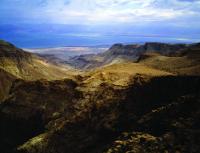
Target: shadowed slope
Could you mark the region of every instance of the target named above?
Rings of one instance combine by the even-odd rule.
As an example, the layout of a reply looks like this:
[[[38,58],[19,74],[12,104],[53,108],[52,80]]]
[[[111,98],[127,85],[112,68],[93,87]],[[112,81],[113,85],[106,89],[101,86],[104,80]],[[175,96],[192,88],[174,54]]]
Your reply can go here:
[[[197,116],[192,121],[191,110],[187,113],[181,111],[191,104],[186,102],[194,102],[195,106],[199,103],[198,99],[199,91],[199,77],[186,77],[166,76],[152,77],[148,76],[136,75],[132,80],[128,86],[121,88],[105,83],[96,87],[96,90],[90,91],[83,91],[83,97],[80,97],[79,101],[81,101],[74,106],[77,110],[73,116],[64,117],[54,122],[44,134],[32,139],[20,147],[18,149],[20,153],[49,153],[53,152],[64,153],[101,153],[107,150],[110,152],[124,153],[125,150],[130,151],[135,149],[135,153],[139,153],[141,151],[145,153],[152,152],[158,152],[176,150],[176,147],[182,145],[182,151],[184,152],[191,151],[190,144],[199,136],[198,131],[191,133],[191,137],[187,138],[181,137],[181,134],[188,134],[183,131],[178,131],[180,132],[175,140],[167,140],[168,131],[174,135],[178,126],[174,128],[167,128],[173,126],[182,116],[189,118],[188,124],[184,127],[193,130],[190,124],[197,124],[198,118]],[[173,111],[173,116],[168,117],[168,111],[163,116],[159,115],[151,116],[147,114],[160,111],[172,106],[177,103],[177,109]],[[120,141],[124,142],[118,136],[127,131],[131,133],[127,135],[132,135],[130,143],[122,144],[119,146]],[[165,124],[169,126],[164,129],[153,125],[158,124],[164,116],[167,120]],[[193,94],[185,102],[177,99],[188,94]],[[199,106],[193,111],[197,115],[199,113]],[[166,137],[166,140],[160,141],[160,137]],[[116,146],[110,147],[114,142],[119,144]],[[188,106],[182,108],[182,102]],[[144,146],[143,143],[147,143],[151,146]],[[198,142],[194,143],[194,145],[198,148]],[[153,121],[159,118],[158,122]],[[170,139],[174,136],[169,135]],[[183,140],[185,143],[181,144]],[[136,131],[142,131],[139,133]],[[134,147],[140,147],[138,149]]]
[[[74,112],[73,107],[75,101],[79,96],[79,92],[75,89],[77,85],[74,81],[70,80],[54,81],[43,81],[45,80],[37,81],[30,81],[16,80],[13,84],[11,88],[10,95],[5,101],[0,104],[0,122],[4,124],[0,124],[0,133],[1,137],[0,142],[0,149],[5,153],[13,153],[17,146],[26,141],[30,138],[41,133],[45,131],[45,126],[51,121],[55,120],[63,116],[67,116],[73,112]]]
[[[0,70],[0,103],[8,96],[10,89],[11,85],[12,87],[12,83],[16,78],[16,77],[12,75],[1,69]]]

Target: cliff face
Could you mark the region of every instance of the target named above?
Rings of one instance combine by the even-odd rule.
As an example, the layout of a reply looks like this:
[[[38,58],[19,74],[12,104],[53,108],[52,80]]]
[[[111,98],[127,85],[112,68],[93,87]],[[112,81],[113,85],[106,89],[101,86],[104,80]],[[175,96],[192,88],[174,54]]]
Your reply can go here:
[[[106,52],[95,55],[86,55],[75,57],[68,61],[71,65],[81,69],[90,69],[115,63],[120,63],[126,61],[136,62],[141,55],[145,53],[149,53],[151,52],[158,53],[162,55],[168,55],[166,56],[172,55],[176,53],[178,53],[190,46],[183,44],[175,44],[155,43],[145,43],[144,45],[134,44],[136,45],[131,45],[115,44],[108,50]]]
[[[160,54],[150,53],[149,52],[142,54],[138,60],[138,63],[145,65],[161,70],[173,73],[173,74],[184,75],[195,75],[199,76],[200,74],[200,52],[200,48],[199,44],[193,44],[195,45],[191,45],[185,49],[184,49],[179,52],[169,53],[170,56],[165,56]]]
[[[179,52],[190,46],[188,46],[184,44],[173,44],[157,43],[146,43],[144,46],[145,52],[154,52],[159,53],[163,55],[169,55],[170,53],[174,53]]]
[[[143,45],[130,45],[116,44],[111,47],[108,52],[111,54],[128,55],[132,55],[138,56],[142,54],[143,53],[150,52],[159,53],[164,55],[168,55],[170,53],[178,52],[182,50],[187,48],[187,45],[183,44],[174,44],[158,43],[154,42],[156,43],[151,42],[153,43],[148,42],[150,43],[146,43]]]

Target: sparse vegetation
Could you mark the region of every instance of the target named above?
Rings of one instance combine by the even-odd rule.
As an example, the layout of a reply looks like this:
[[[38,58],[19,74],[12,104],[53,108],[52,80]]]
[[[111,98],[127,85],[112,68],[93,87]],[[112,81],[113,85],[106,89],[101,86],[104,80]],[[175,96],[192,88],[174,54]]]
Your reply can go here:
[[[200,149],[199,145],[200,129],[199,121],[200,111],[200,98],[199,53],[187,50],[182,53],[170,54],[170,56],[161,55],[157,53],[143,54],[136,63],[124,61],[119,63],[114,63],[93,70],[80,73],[74,72],[67,71],[44,61],[36,56],[31,54],[24,56],[25,52],[10,45],[4,42],[0,51],[1,55],[0,60],[0,84],[0,96],[1,100],[0,109],[0,127],[0,148],[3,153],[113,153],[198,153]],[[17,53],[8,53],[11,47]],[[199,51],[196,45],[195,50]],[[21,60],[16,60],[19,56]],[[66,76],[70,73],[70,77]]]

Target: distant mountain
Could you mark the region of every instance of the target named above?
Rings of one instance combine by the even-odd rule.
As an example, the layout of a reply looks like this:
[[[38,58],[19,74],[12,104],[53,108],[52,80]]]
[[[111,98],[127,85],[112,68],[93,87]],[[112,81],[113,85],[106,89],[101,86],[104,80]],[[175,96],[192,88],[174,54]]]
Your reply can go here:
[[[37,55],[47,59],[55,63],[56,62],[62,63],[66,61],[68,61],[68,59],[72,57],[77,56],[88,54],[94,54],[101,53],[105,51],[110,47],[106,45],[99,45],[97,46],[73,46],[61,47],[49,48],[45,48],[27,49],[23,49],[25,50],[32,53],[36,53]]]
[[[146,43],[143,45],[137,44],[131,45],[115,44],[109,49],[106,52],[97,54],[98,55],[83,55],[74,57],[69,60],[68,63],[77,68],[84,69],[90,69],[110,64],[123,62],[126,61],[130,61],[134,62],[137,61],[141,54],[148,52],[152,52],[159,53],[163,55],[168,55],[172,54],[176,52],[179,52],[187,48],[189,46],[185,44],[175,44],[155,43]]]

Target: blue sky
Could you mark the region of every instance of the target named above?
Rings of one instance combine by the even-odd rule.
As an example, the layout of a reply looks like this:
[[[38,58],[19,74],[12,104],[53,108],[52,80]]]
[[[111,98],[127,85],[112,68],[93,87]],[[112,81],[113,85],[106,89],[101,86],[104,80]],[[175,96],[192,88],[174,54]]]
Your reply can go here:
[[[128,43],[135,42],[155,41],[174,42],[196,42],[200,41],[200,0],[0,0],[0,38],[5,39],[14,43],[21,47],[43,47],[75,45],[85,45],[110,44],[120,42]]]

